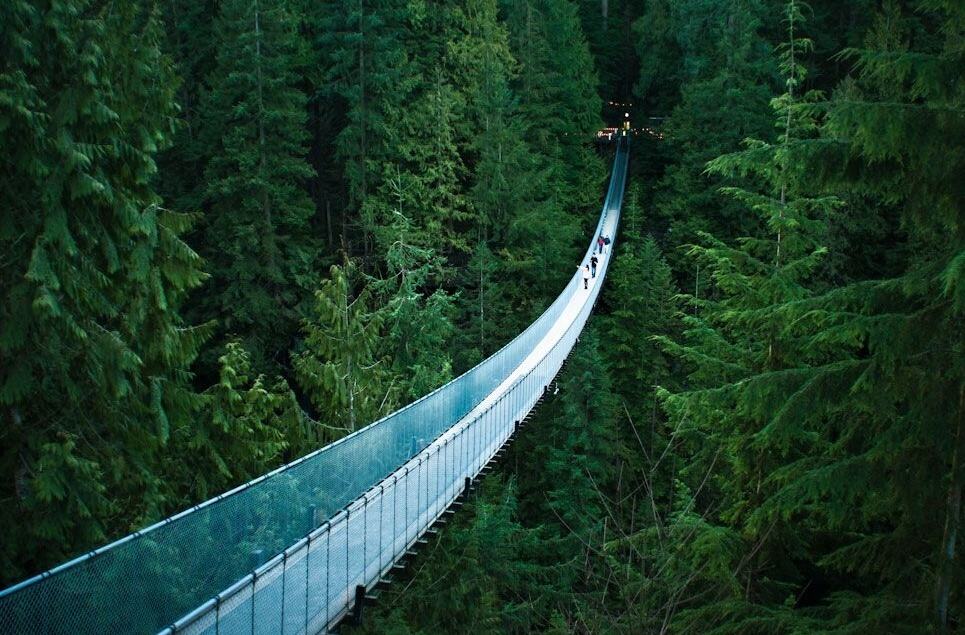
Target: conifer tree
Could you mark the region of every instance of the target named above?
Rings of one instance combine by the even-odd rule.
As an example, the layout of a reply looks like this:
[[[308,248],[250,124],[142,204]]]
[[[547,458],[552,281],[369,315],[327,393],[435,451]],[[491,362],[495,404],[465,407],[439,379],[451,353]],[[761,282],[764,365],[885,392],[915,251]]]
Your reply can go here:
[[[509,328],[511,310],[501,295],[498,277],[501,267],[497,255],[492,252],[487,243],[481,241],[477,246],[465,269],[466,281],[463,286],[463,301],[462,306],[466,327],[460,333],[464,336],[457,340],[463,367],[468,368],[483,360],[491,353],[498,349],[498,344],[504,337],[499,332],[499,328]]]
[[[772,128],[768,102],[776,87],[776,72],[765,37],[766,30],[776,21],[766,2],[759,0],[744,2],[708,2],[704,0],[688,0],[682,3],[672,3],[667,12],[661,12],[659,5],[651,8],[657,15],[641,18],[639,29],[649,30],[647,20],[655,20],[672,35],[674,46],[656,46],[647,39],[639,45],[646,48],[637,98],[642,100],[648,97],[646,90],[669,83],[679,86],[680,99],[671,112],[661,111],[658,115],[670,115],[662,129],[673,158],[661,180],[655,198],[654,216],[660,231],[670,233],[674,246],[694,242],[699,232],[709,232],[726,241],[755,231],[755,218],[742,207],[720,193],[721,179],[705,173],[705,164],[720,155],[738,150],[742,140],[748,137],[765,138]],[[668,250],[667,255],[676,271],[687,271],[687,263],[681,263],[678,250]],[[677,60],[648,61],[652,55],[667,55],[676,50]],[[661,99],[669,105],[678,100],[669,96]],[[662,38],[658,29],[648,37]]]
[[[963,169],[961,153],[948,151],[948,140],[963,138],[962,67],[962,11],[956,4],[914,3],[915,15],[893,2],[883,6],[862,48],[847,51],[857,64],[857,78],[842,85],[830,101],[825,134],[838,143],[809,163],[832,186],[855,198],[870,198],[879,210],[895,209],[905,233],[903,270],[896,275],[864,280],[832,290],[788,314],[805,325],[810,345],[824,354],[803,387],[788,396],[787,405],[771,425],[772,435],[790,440],[826,424],[834,433],[817,460],[794,462],[781,475],[782,495],[774,504],[773,513],[802,513],[820,499],[826,508],[823,525],[844,538],[821,560],[830,570],[858,576],[866,583],[829,598],[830,616],[848,615],[862,629],[920,630],[924,623],[941,633],[961,618],[962,577],[956,561],[961,519],[963,390],[962,344],[963,278],[960,274],[964,244],[958,175]]]
[[[386,128],[396,141],[392,152],[381,162],[374,162],[373,183],[368,197],[362,205],[362,216],[370,232],[374,235],[381,254],[387,254],[396,239],[396,216],[401,213],[409,224],[409,242],[437,252],[449,263],[461,262],[470,248],[465,225],[472,215],[462,188],[464,169],[454,136],[454,115],[451,104],[456,100],[452,87],[444,83],[440,72],[436,70],[430,87],[395,119],[387,122]]]
[[[679,102],[681,86],[684,82],[684,66],[680,60],[685,60],[678,37],[678,14],[674,9],[675,3],[670,0],[656,0],[646,3],[642,15],[633,23],[640,68],[640,74],[634,87],[634,92],[640,102],[641,110],[660,116],[667,116]]]
[[[391,145],[388,137],[387,119],[398,116],[404,109],[417,82],[416,72],[403,47],[409,25],[409,6],[400,0],[357,0],[347,3],[338,0],[314,4],[313,17],[320,36],[316,45],[323,73],[321,93],[338,97],[346,114],[346,123],[336,139],[336,149],[344,165],[344,176],[347,185],[349,214],[343,216],[351,226],[343,228],[343,235],[368,258],[373,247],[370,227],[359,213],[372,188],[377,185],[381,162]]]
[[[213,274],[211,289],[198,300],[206,317],[219,317],[224,331],[241,337],[257,369],[286,365],[290,342],[295,333],[303,303],[308,299],[318,243],[309,222],[315,211],[305,189],[305,181],[314,174],[304,158],[306,151],[306,96],[298,89],[298,66],[304,62],[305,51],[296,20],[285,4],[267,4],[257,0],[228,0],[221,5],[215,31],[218,44],[217,63],[209,80],[211,88],[206,101],[206,127],[209,141],[214,144],[205,174],[208,205],[203,251]]]
[[[167,207],[184,211],[199,211],[203,209],[205,193],[205,167],[217,137],[206,133],[204,128],[205,108],[203,101],[207,81],[216,63],[216,41],[214,37],[214,24],[218,11],[216,0],[168,0],[162,4],[166,35],[163,45],[173,61],[179,82],[176,97],[179,110],[170,145],[158,155],[157,187]]]
[[[445,345],[452,334],[452,298],[442,289],[432,290],[433,284],[443,266],[439,257],[430,249],[414,245],[409,242],[412,231],[411,222],[398,211],[394,225],[396,239],[389,248],[387,256],[388,277],[383,280],[374,280],[370,283],[377,291],[381,308],[379,312],[385,324],[385,332],[379,347],[379,354],[389,360],[394,383],[398,384],[395,392],[403,403],[418,399],[452,378],[452,358]]]
[[[521,110],[529,125],[527,134],[547,164],[540,168],[549,171],[555,182],[548,187],[562,189],[563,195],[556,203],[558,209],[596,207],[604,167],[583,141],[600,128],[601,99],[597,93],[597,79],[592,57],[573,4],[562,0],[529,0],[510,4],[506,10],[513,54],[520,63],[520,72],[517,84]]]
[[[864,50],[851,52],[859,61],[859,77],[845,83],[827,107],[828,119],[820,130],[829,140],[810,141],[816,130],[808,95],[798,90],[803,76],[800,3],[788,2],[785,15],[788,43],[782,47],[781,65],[787,77],[787,93],[774,102],[780,115],[778,143],[752,142],[746,151],[712,162],[712,170],[753,175],[771,187],[765,191],[730,190],[743,202],[762,215],[769,238],[747,240],[739,253],[722,246],[694,251],[699,256],[732,254],[716,261],[715,282],[726,300],[699,304],[704,323],[691,332],[703,342],[690,358],[702,372],[693,379],[710,387],[666,399],[671,415],[712,431],[708,438],[724,450],[718,496],[724,503],[723,528],[738,529],[748,544],[731,551],[732,559],[748,569],[742,587],[688,612],[682,624],[719,624],[721,630],[833,630],[844,624],[856,631],[920,632],[929,620],[940,632],[958,610],[955,589],[961,582],[952,563],[960,511],[957,421],[961,418],[961,333],[955,327],[960,308],[955,261],[962,245],[946,180],[936,179],[934,163],[946,146],[938,139],[960,134],[961,120],[937,114],[961,107],[947,83],[933,78],[960,76],[961,49],[923,39],[914,52],[904,52],[901,35],[906,22],[896,5],[887,6]],[[832,198],[805,194],[824,185],[853,197],[869,197],[882,209],[899,203],[910,251],[904,273],[891,278],[866,280],[826,291],[812,276]],[[781,601],[782,595],[804,593],[813,570],[827,582],[807,612]],[[956,22],[946,7],[932,7],[916,25],[939,24],[947,31]],[[730,323],[730,336],[706,322]],[[934,466],[942,466],[944,479],[934,479]]]
[[[286,381],[279,377],[271,379],[263,375],[254,375],[251,357],[237,341],[226,343],[224,353],[219,360],[219,381],[201,393],[201,410],[197,416],[211,424],[187,432],[179,440],[179,469],[171,471],[167,478],[176,479],[180,490],[187,495],[183,504],[189,504],[193,500],[205,500],[225,491],[238,483],[252,479],[274,469],[286,458],[296,458],[318,446],[319,439],[315,439]]]
[[[803,580],[793,564],[816,537],[784,516],[760,514],[766,500],[778,490],[773,476],[781,471],[784,460],[806,458],[812,449],[810,437],[776,439],[772,435],[774,421],[789,411],[782,398],[808,386],[813,355],[787,315],[788,308],[814,295],[814,276],[825,250],[821,245],[828,212],[838,204],[835,198],[809,195],[812,185],[800,168],[816,143],[816,126],[806,105],[817,96],[800,93],[804,75],[802,59],[811,42],[799,35],[803,20],[799,5],[793,0],[786,7],[787,42],[779,48],[780,65],[786,80],[786,93],[772,101],[779,133],[775,142],[747,139],[745,150],[716,159],[708,165],[711,172],[763,184],[762,190],[727,187],[723,192],[737,199],[759,218],[759,230],[732,247],[708,234],[707,245],[693,246],[689,252],[709,274],[715,289],[711,299],[688,298],[697,311],[687,322],[688,347],[663,339],[669,351],[692,365],[691,390],[664,398],[672,426],[693,425],[701,443],[690,448],[688,472],[703,475],[688,485],[692,489],[708,480],[719,512],[705,515],[694,497],[685,509],[691,523],[699,546],[703,540],[726,537],[714,559],[723,578],[694,573],[696,586],[715,583],[717,590],[698,607],[683,613],[683,622],[704,627],[725,622],[729,628],[772,632],[786,628],[796,617],[766,607]]]
[[[552,554],[562,543],[542,527],[529,527],[524,524],[519,504],[516,483],[512,478],[491,477],[485,480],[466,506],[465,521],[451,525],[440,537],[432,556],[423,561],[408,585],[394,585],[386,590],[386,601],[379,604],[361,626],[352,628],[351,633],[401,633],[424,632],[487,633],[521,633],[541,631],[555,605],[566,592],[561,586],[559,569],[553,565]]]
[[[391,411],[395,404],[389,400],[391,388],[385,361],[377,356],[379,352],[378,341],[383,318],[371,305],[371,291],[367,285],[355,290],[354,267],[345,268],[333,266],[328,277],[316,292],[316,303],[312,316],[304,321],[305,349],[293,357],[293,363],[299,383],[308,395],[320,416],[321,423],[331,428],[335,434],[351,432]]]
[[[589,226],[598,211],[598,195],[604,174],[602,163],[583,142],[600,127],[601,102],[596,92],[596,76],[588,46],[582,33],[575,7],[559,0],[535,0],[509,4],[505,8],[512,53],[519,63],[519,75],[513,87],[517,93],[527,141],[535,159],[531,172],[534,176],[534,187],[529,203],[520,208],[511,221],[505,257],[508,274],[523,284],[507,289],[515,306],[529,307],[521,313],[526,317],[535,316],[568,280],[582,246],[578,238],[581,225]],[[518,290],[545,290],[542,294]]]
[[[464,151],[473,167],[468,192],[475,216],[471,229],[474,241],[473,251],[459,281],[463,294],[464,338],[458,340],[463,359],[478,361],[497,349],[532,312],[530,308],[521,316],[512,308],[514,298],[508,297],[499,281],[514,275],[513,258],[506,258],[510,250],[518,250],[522,245],[513,245],[512,225],[524,210],[534,204],[546,186],[544,176],[538,172],[533,150],[526,142],[526,125],[519,110],[518,101],[511,87],[517,65],[510,51],[507,28],[497,20],[497,3],[491,0],[476,0],[467,6],[464,33],[453,45],[453,63],[465,87],[467,118],[472,133]],[[542,306],[541,298],[530,297],[527,303]]]
[[[569,530],[581,535],[596,530],[605,515],[604,504],[598,493],[609,489],[610,481],[615,477],[613,460],[622,453],[616,432],[617,404],[612,391],[609,369],[602,354],[599,336],[592,329],[584,332],[571,360],[572,367],[559,388],[563,394],[561,411],[551,430],[550,451],[542,474],[547,494],[547,502]]]
[[[676,317],[674,313],[675,288],[670,270],[653,236],[641,236],[642,212],[639,206],[639,188],[632,185],[625,199],[621,222],[622,227],[619,252],[610,266],[606,291],[603,295],[603,301],[608,309],[604,329],[607,352],[613,366],[613,376],[618,392],[627,396],[645,393],[669,378],[668,365],[663,353],[651,338],[655,336],[673,336],[676,329]],[[648,399],[633,399],[634,405],[647,412]]]
[[[598,2],[583,2],[575,3],[580,14],[582,29],[591,48],[600,82],[600,94],[606,99],[624,100],[632,95],[634,85],[638,78],[639,70],[635,47],[637,38],[632,26],[643,9],[652,3],[645,3],[634,0],[602,0]]]
[[[41,5],[19,1],[0,5],[0,123],[4,152],[0,154],[0,323],[0,401],[3,424],[2,464],[5,474],[0,510],[6,530],[0,560],[6,582],[43,569],[157,516],[174,497],[161,465],[171,439],[197,424],[191,419],[198,401],[189,384],[188,368],[210,329],[186,326],[177,313],[184,294],[203,281],[199,258],[180,238],[194,219],[163,208],[151,186],[156,152],[167,144],[175,113],[172,64],[159,50],[161,29],[155,14],[134,5],[59,0]]]

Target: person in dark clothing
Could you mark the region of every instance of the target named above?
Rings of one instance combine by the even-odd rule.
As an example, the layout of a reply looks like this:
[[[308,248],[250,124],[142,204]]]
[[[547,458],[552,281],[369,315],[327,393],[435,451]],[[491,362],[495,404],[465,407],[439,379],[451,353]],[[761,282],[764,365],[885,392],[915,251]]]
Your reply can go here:
[[[590,259],[591,273],[591,277],[595,278],[595,276],[598,264],[598,257],[594,254]]]
[[[603,252],[604,243],[604,239],[602,234],[598,237],[597,242],[597,248],[599,253]]]

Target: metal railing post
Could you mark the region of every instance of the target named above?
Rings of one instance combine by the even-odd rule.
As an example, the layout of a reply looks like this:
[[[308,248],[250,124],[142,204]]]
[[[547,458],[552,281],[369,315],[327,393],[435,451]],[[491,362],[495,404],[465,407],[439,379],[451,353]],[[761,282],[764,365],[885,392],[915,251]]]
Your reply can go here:
[[[379,552],[378,571],[380,576],[383,569],[382,559],[384,551],[383,540],[384,530],[383,526],[384,518],[383,510],[384,506],[384,486],[380,483],[380,489],[379,500],[380,504],[379,509]]]
[[[251,594],[251,631],[252,635],[255,635],[255,601],[257,578],[257,572],[252,570],[252,578],[251,585],[252,589]]]
[[[325,625],[327,629],[331,619],[330,611],[331,597],[330,583],[331,571],[331,524],[329,523],[326,529],[326,573],[325,596]]]
[[[417,538],[418,535],[420,519],[421,515],[420,510],[421,481],[422,465],[422,459],[420,456],[416,467],[417,471],[416,495],[415,524],[414,532]]]
[[[350,519],[351,508],[350,506],[346,508],[345,527],[345,543],[346,547],[345,552],[345,576],[346,590],[345,588],[346,597],[349,597],[349,594],[351,583],[349,579],[350,565],[349,547],[350,539],[349,541]]]
[[[306,559],[305,590],[305,606],[304,627],[306,634],[308,631],[309,610],[310,568],[310,560],[312,541],[312,536],[310,532],[307,537],[306,552],[305,561]]]
[[[281,583],[282,587],[280,621],[280,633],[284,633],[285,604],[286,588],[287,559],[288,555],[287,550],[282,552],[282,572]]]
[[[408,517],[409,499],[409,488],[408,484],[409,478],[409,472],[408,467],[406,467],[404,477],[406,494],[405,495],[405,512],[404,531],[405,533],[403,543],[403,549],[407,548],[408,544],[409,516]]]

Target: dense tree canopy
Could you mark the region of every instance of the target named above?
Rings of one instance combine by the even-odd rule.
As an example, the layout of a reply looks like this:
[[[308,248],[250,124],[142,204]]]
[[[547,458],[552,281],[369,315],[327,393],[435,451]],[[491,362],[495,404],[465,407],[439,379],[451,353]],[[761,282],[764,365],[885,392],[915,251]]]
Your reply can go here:
[[[360,631],[398,633],[945,633],[960,629],[965,609],[962,515],[965,490],[965,190],[965,9],[953,0],[206,0],[9,0],[0,4],[0,462],[1,579],[11,583],[237,485],[335,440],[422,396],[499,349],[545,308],[569,279],[598,214],[610,148],[593,142],[596,130],[629,117],[633,129],[631,174],[614,258],[595,314],[533,422],[456,519],[371,613]]]

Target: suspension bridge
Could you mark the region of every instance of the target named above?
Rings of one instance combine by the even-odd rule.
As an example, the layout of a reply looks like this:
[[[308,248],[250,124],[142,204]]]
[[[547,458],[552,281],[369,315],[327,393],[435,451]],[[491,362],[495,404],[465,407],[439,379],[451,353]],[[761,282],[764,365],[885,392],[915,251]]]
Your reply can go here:
[[[614,242],[607,246],[594,277],[585,286],[582,271],[602,234],[615,240],[627,175],[629,139],[623,136],[618,142],[604,205],[589,247],[567,286],[544,313],[507,345],[469,371],[413,403],[328,446],[210,500],[0,592],[0,633],[94,633],[291,634],[328,632],[347,617],[357,616],[375,588],[426,540],[424,536],[453,513],[473,481],[497,457],[544,395],[578,338],[594,306],[607,271]]]

